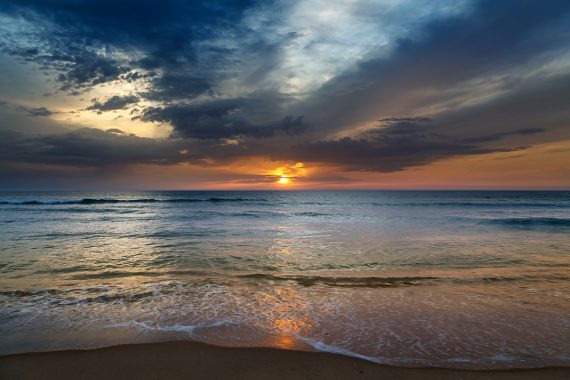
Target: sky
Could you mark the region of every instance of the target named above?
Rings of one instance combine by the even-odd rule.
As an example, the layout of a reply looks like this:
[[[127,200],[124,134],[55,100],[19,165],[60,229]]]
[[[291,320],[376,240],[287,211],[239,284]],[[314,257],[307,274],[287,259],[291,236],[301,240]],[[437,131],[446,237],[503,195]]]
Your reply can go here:
[[[0,0],[0,190],[367,189],[570,189],[570,0],[309,0],[211,1],[163,0]]]

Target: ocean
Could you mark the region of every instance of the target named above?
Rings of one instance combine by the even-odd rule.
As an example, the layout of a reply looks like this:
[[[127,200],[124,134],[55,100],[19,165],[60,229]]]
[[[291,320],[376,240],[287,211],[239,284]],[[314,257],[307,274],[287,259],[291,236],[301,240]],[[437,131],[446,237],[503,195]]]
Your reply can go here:
[[[570,365],[570,192],[442,191],[195,191],[177,192],[0,192],[0,354],[171,340],[194,340],[226,346],[260,346],[334,352],[392,365],[467,368],[519,368]]]

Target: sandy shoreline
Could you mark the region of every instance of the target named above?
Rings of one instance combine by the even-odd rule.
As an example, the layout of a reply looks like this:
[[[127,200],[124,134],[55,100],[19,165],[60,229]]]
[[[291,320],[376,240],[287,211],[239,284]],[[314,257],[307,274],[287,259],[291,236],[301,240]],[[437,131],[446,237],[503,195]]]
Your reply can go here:
[[[89,350],[74,350],[0,356],[0,378],[5,379],[171,379],[331,379],[464,379],[570,379],[570,368],[552,368],[521,370],[493,371],[475,371],[429,368],[409,368],[385,366],[349,357],[327,353],[294,351],[265,348],[235,348],[219,347],[197,342],[165,342],[159,343],[125,345]]]

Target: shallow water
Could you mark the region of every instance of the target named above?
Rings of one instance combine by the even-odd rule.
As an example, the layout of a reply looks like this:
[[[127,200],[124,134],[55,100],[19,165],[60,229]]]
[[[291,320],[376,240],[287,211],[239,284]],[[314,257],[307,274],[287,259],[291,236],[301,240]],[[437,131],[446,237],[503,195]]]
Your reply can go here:
[[[121,343],[191,338],[217,344],[327,350],[391,364],[481,368],[532,367],[570,365],[570,192],[291,191],[265,192],[0,193],[0,353],[97,346]]]

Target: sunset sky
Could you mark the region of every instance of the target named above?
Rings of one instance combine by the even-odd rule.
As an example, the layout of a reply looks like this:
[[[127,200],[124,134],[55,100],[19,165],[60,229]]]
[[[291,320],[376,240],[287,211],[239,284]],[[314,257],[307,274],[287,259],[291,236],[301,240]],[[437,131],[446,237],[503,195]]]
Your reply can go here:
[[[570,189],[570,1],[566,0],[360,0],[191,1],[183,0],[0,0],[0,189],[48,190],[53,189],[311,189],[356,188],[369,189]]]

